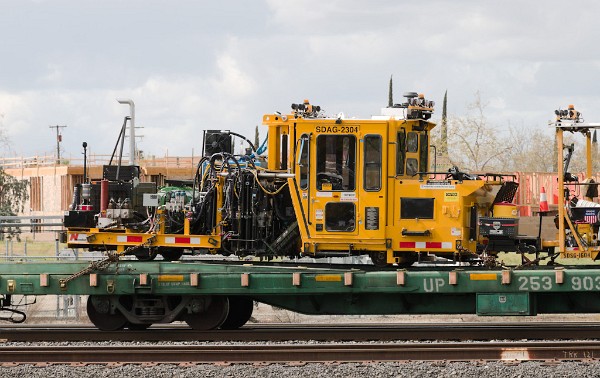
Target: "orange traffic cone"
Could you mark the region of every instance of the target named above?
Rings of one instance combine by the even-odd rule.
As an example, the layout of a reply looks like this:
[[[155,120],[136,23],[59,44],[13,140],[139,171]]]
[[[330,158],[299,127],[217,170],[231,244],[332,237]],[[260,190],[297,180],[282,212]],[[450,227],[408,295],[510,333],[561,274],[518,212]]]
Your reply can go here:
[[[548,212],[549,211],[549,207],[548,205],[546,192],[544,187],[541,188],[540,197],[539,211],[540,213],[544,212]]]

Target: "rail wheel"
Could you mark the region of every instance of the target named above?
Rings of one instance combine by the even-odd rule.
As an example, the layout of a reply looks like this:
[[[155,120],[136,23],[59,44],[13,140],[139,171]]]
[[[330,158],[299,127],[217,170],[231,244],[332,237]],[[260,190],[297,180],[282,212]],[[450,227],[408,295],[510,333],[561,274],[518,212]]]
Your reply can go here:
[[[225,321],[221,324],[220,328],[228,330],[237,329],[244,325],[250,318],[253,312],[254,302],[251,298],[245,297],[232,296],[228,298],[229,302],[229,311]]]
[[[378,267],[384,267],[388,266],[387,257],[387,252],[385,251],[380,251],[378,252],[374,252],[370,253],[370,257],[372,261],[373,265],[377,266]]]
[[[163,257],[164,261],[176,261],[180,259],[182,257],[183,253],[183,249],[179,248],[161,248],[159,252]]]
[[[229,301],[227,297],[217,296],[206,296],[193,298],[191,305],[190,303],[191,312],[185,315],[183,319],[189,326],[195,330],[208,330],[215,329],[222,325],[229,313]]]
[[[140,261],[152,261],[156,258],[157,254],[157,252],[156,248],[142,248],[134,252],[135,257]]]
[[[407,268],[411,266],[416,262],[418,261],[418,254],[413,252],[404,252],[406,253],[402,253],[400,258],[398,258],[397,263],[398,268]]]
[[[128,323],[124,315],[117,310],[111,313],[111,305],[110,298],[106,296],[89,296],[87,303],[87,314],[92,323],[99,329],[103,331],[113,331],[123,329]]]

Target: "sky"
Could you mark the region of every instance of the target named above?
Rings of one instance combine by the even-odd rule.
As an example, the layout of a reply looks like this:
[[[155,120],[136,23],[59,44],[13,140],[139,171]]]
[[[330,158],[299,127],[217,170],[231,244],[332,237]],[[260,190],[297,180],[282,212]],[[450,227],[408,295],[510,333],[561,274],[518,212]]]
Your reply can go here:
[[[436,119],[440,117],[443,94],[448,90],[448,113],[452,116],[464,116],[478,91],[486,104],[485,115],[499,132],[508,127],[547,129],[555,109],[574,103],[586,121],[600,122],[600,22],[600,1],[404,1],[357,1],[353,0],[267,1],[38,0],[0,0],[0,127],[11,143],[1,149],[0,156],[21,156],[50,155],[56,153],[56,130],[48,126],[63,125],[61,155],[79,160],[84,140],[90,153],[111,154],[128,107],[117,103],[116,98],[129,98],[135,101],[140,150],[147,156],[188,156],[200,153],[203,129],[232,130],[254,140],[255,125],[260,125],[263,113],[288,112],[291,104],[306,98],[332,115],[342,112],[348,117],[371,117],[387,105],[389,78],[393,76],[394,102],[402,102],[401,93],[415,90],[438,103]],[[267,128],[260,128],[263,137]]]

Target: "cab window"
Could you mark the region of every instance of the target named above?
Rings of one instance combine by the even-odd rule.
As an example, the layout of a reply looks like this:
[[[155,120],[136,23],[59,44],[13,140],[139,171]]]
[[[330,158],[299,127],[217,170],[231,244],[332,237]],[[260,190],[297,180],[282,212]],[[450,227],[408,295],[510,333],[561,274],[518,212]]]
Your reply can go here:
[[[429,171],[428,160],[428,136],[426,132],[422,132],[421,134],[420,141],[420,157],[419,155],[420,163],[420,171],[423,172],[427,172]]]
[[[396,154],[396,175],[404,175],[405,158],[406,138],[406,133],[404,127],[397,133]]]
[[[415,132],[409,132],[407,136],[406,144],[407,149],[406,147],[407,152],[412,153],[414,153],[418,151],[418,134]]]
[[[305,191],[308,187],[309,162],[309,144],[310,146],[308,135],[303,134],[300,139],[300,155],[298,161],[298,165],[300,169],[300,188]]]
[[[317,189],[325,191],[351,191],[355,190],[355,173],[356,151],[356,137],[353,135],[320,135],[317,137],[316,166],[316,173]]]
[[[419,167],[417,159],[413,158],[408,158],[406,162],[406,175],[408,176],[412,176],[416,175],[419,171]]]
[[[355,230],[355,216],[356,208],[354,203],[350,202],[330,202],[325,205],[325,227],[326,231],[350,232]]]
[[[364,137],[364,189],[367,191],[377,191],[381,189],[382,144],[381,136],[377,135],[368,135]]]

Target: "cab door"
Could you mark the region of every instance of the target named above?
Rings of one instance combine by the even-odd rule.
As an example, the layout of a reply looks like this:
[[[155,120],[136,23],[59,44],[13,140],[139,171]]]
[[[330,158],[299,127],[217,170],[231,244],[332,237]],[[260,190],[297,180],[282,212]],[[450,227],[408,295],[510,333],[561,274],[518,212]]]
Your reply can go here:
[[[386,190],[387,184],[384,173],[387,171],[387,151],[386,124],[383,124],[379,127],[371,127],[370,130],[362,135],[360,141],[359,150],[360,182],[359,186],[360,210],[360,218],[359,222],[360,230],[360,236],[368,238],[372,241],[375,239],[382,239],[385,237],[386,213]]]
[[[315,179],[310,181],[311,191],[315,195],[310,199],[312,210],[309,216],[314,227],[314,237],[321,237],[334,236],[339,239],[340,234],[351,235],[358,235],[359,208],[357,190],[358,181],[357,174],[357,163],[358,139],[356,134],[346,134],[338,133],[332,134],[318,133],[314,139],[311,169],[311,175]],[[345,128],[358,131],[358,126]]]

